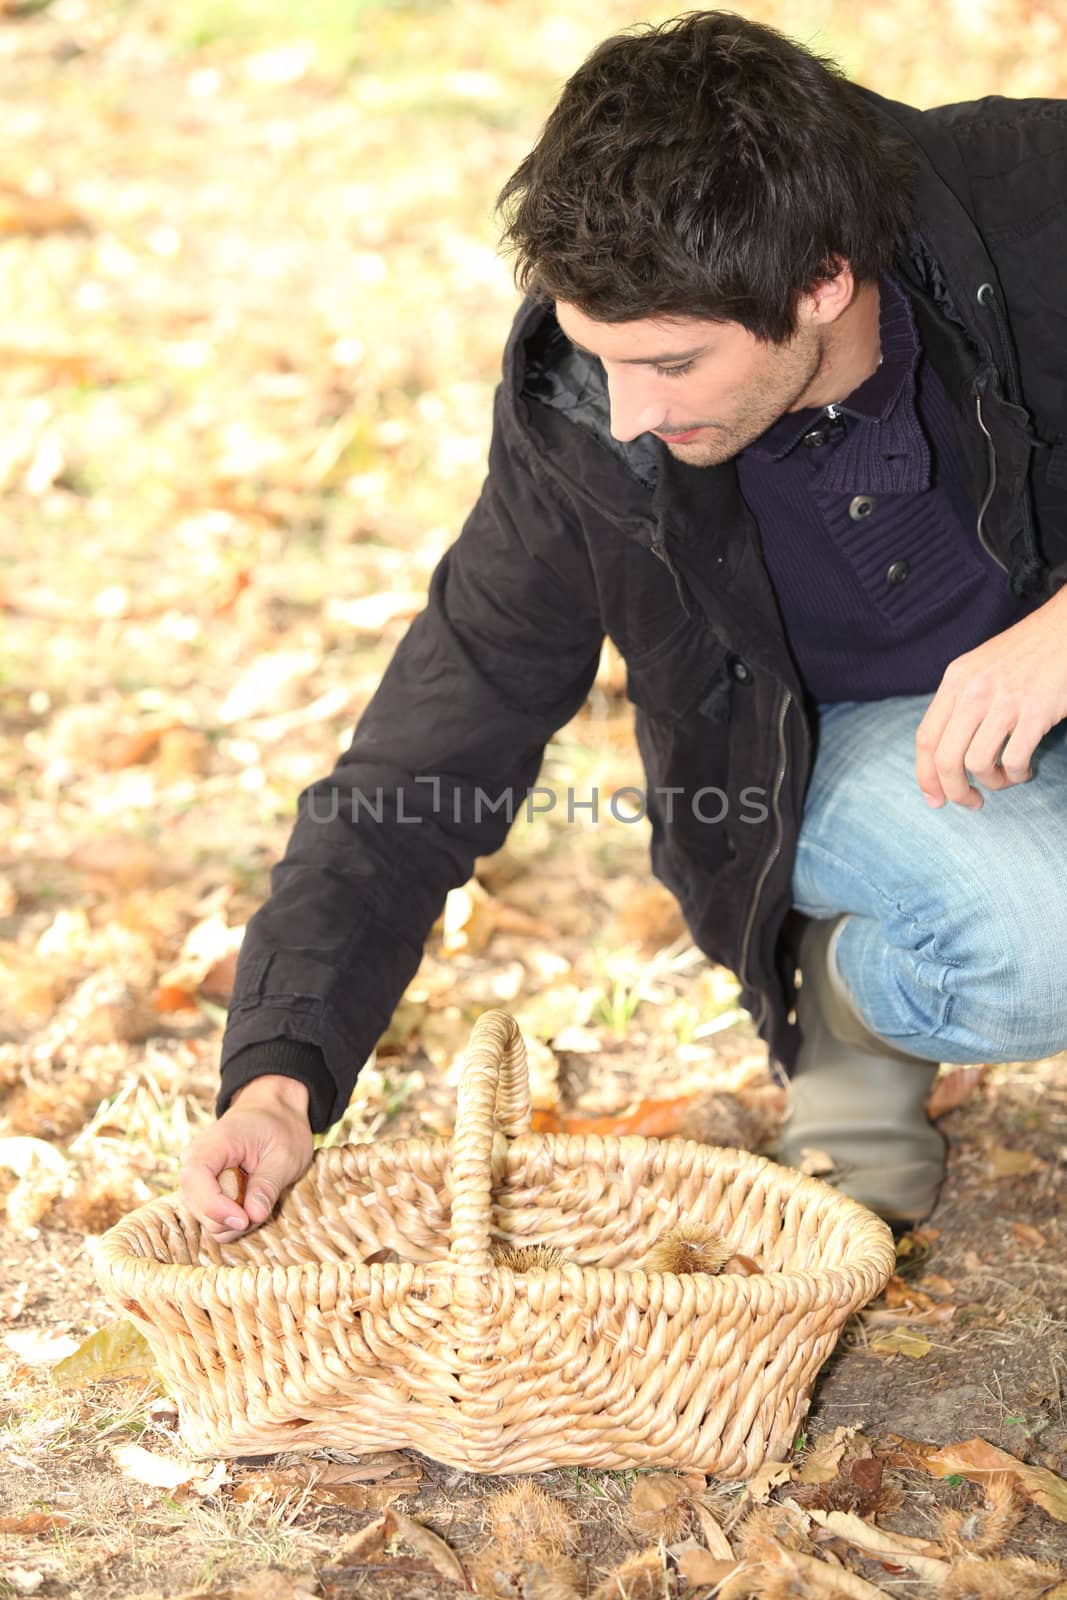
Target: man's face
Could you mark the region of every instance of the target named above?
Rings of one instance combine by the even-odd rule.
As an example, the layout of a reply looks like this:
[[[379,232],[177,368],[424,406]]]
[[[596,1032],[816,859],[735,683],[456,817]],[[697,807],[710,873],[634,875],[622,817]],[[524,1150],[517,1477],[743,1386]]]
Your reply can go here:
[[[612,435],[626,442],[647,431],[657,434],[676,458],[693,466],[708,467],[727,461],[753,442],[784,414],[811,403],[806,397],[823,370],[829,335],[826,325],[810,320],[810,303],[800,300],[797,334],[781,344],[760,342],[738,323],[671,317],[616,323],[595,322],[569,303],[556,302],[558,324],[573,343],[601,360],[608,384]]]

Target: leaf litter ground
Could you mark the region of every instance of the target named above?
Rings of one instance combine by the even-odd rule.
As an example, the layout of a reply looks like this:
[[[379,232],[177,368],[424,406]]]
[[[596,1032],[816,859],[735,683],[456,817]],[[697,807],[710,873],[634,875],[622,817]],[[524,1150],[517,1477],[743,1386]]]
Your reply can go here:
[[[453,1593],[457,1556],[487,1591],[522,1595],[843,1594],[862,1579],[887,1595],[1050,1594],[1067,1553],[1055,1491],[965,1451],[946,1477],[932,1471],[932,1452],[978,1438],[1039,1475],[1067,1472],[1067,1268],[1064,1264],[1067,1098],[1062,1059],[947,1076],[938,1087],[939,1123],[950,1142],[950,1180],[928,1225],[904,1237],[888,1292],[852,1322],[824,1372],[789,1470],[745,1488],[674,1475],[561,1471],[536,1480],[552,1500],[538,1512],[526,1481],[474,1479],[408,1453],[358,1464],[335,1453],[205,1466],[183,1457],[171,1404],[135,1351],[105,1348],[102,1375],[61,1385],[52,1370],[113,1317],[94,1286],[86,1244],[131,1207],[171,1187],[187,1139],[211,1114],[220,1030],[241,933],[285,841],[297,790],[332,764],[477,490],[512,291],[488,222],[492,193],[526,149],[568,63],[633,14],[614,2],[583,22],[553,3],[520,29],[502,6],[390,7],[307,4],[298,38],[285,7],[33,4],[0,4],[0,78],[7,141],[0,175],[3,341],[0,387],[0,606],[4,611],[0,904],[0,1186],[6,1215],[0,1295],[0,1591],[18,1594],[427,1597]],[[732,979],[693,952],[673,904],[648,883],[645,825],[554,814],[525,823],[454,897],[336,1137],[379,1138],[450,1126],[457,1065],[473,1016],[490,1004],[512,1008],[527,1034],[541,1125],[697,1132],[711,1142],[766,1148],[783,1105]],[[937,49],[902,4],[896,27],[819,12],[852,71],[919,103],[985,92],[1061,93],[1062,21],[1052,9],[1003,5],[987,40]],[[607,651],[590,702],[548,748],[543,781],[584,799],[640,780],[620,665]],[[874,1526],[926,1542],[871,1551]],[[796,29],[796,11],[765,4],[758,15]]]

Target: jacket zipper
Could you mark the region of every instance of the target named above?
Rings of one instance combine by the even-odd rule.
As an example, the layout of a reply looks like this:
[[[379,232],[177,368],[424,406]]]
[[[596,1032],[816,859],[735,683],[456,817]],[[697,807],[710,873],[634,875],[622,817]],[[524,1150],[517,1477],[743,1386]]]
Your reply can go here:
[[[989,468],[989,477],[985,494],[978,512],[977,525],[977,534],[983,549],[1006,573],[1010,569],[997,555],[986,538],[983,523],[985,515],[995,491],[997,479],[997,462],[995,446],[991,435],[985,424],[982,412],[981,391],[976,389],[975,398],[978,424],[987,441]]]
[[[1016,365],[1011,347],[1009,334],[994,285],[987,282],[980,285],[976,295],[977,302],[991,313],[1007,396],[1010,404],[1026,413]],[[1024,479],[1021,494],[1020,508],[1022,519],[1027,563],[1031,576],[1044,570],[1039,554],[1029,489]],[[982,535],[982,518],[992,496],[996,481],[996,457],[993,442],[982,416],[980,391],[976,391],[978,418],[979,424],[988,441],[990,454],[991,480],[978,520],[979,537],[983,547],[996,559]],[[1010,575],[1010,569],[998,559],[998,564]]]
[[[777,731],[779,761],[772,796],[772,804],[776,825],[776,836],[773,848],[763,863],[749,906],[743,932],[739,966],[742,979],[748,985],[748,965],[749,947],[757,910],[767,878],[781,851],[783,827],[780,805],[780,795],[787,765],[787,759],[784,732],[785,721],[793,696],[788,689],[783,688],[778,718]],[[767,1004],[766,996],[761,996],[760,1015],[755,1019],[758,1027],[762,1027],[766,1016]]]

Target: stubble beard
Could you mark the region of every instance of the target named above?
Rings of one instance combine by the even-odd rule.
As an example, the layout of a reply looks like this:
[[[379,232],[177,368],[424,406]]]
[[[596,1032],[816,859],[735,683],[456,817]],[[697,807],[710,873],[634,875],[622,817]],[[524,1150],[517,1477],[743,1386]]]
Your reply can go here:
[[[826,344],[814,329],[801,346],[796,340],[789,349],[788,368],[779,366],[772,386],[770,381],[755,387],[746,406],[731,424],[710,425],[689,443],[673,443],[667,439],[663,440],[673,457],[687,465],[705,468],[720,465],[733,458],[753,443],[787,412],[799,408],[798,403],[821,373],[826,359]]]

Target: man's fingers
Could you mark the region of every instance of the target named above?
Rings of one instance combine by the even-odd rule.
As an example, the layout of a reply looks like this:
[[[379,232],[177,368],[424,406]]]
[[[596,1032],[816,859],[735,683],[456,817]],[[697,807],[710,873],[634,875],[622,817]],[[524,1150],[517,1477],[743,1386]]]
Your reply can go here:
[[[952,713],[956,701],[943,686],[933,698],[916,731],[915,744],[916,756],[915,769],[918,786],[931,805],[940,805],[945,798],[936,763],[936,754],[946,726]]]
[[[249,1217],[246,1209],[224,1194],[219,1185],[217,1172],[209,1160],[187,1160],[181,1172],[179,1183],[180,1191],[187,1206],[206,1227],[216,1224],[228,1230],[243,1231],[249,1226]]]
[[[269,1217],[277,1201],[281,1191],[281,1184],[265,1171],[259,1171],[250,1175],[245,1200],[245,1207],[253,1223],[262,1223]]]
[[[999,764],[1000,753],[1010,730],[1010,718],[993,719],[992,712],[974,736],[964,756],[964,765],[977,783],[990,790],[1002,790],[1018,780],[1010,776],[1007,770]]]
[[[1032,779],[1032,756],[1039,742],[1049,730],[1047,726],[1027,727],[1021,721],[1015,728],[1004,747],[1001,757],[1001,764],[1009,782],[1015,784]]]

